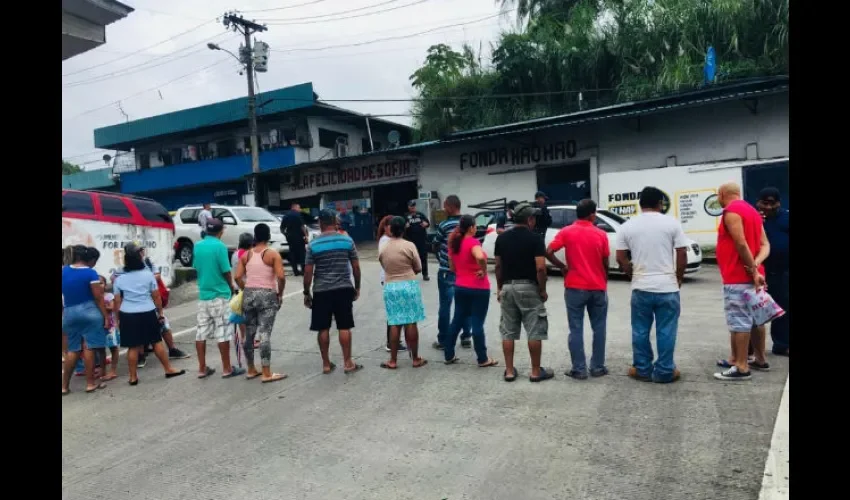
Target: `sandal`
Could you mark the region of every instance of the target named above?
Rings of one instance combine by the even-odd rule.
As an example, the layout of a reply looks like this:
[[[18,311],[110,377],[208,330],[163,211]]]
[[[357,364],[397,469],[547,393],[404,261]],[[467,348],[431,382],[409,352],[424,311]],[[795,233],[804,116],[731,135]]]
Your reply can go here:
[[[206,366],[203,374],[199,374],[198,377],[200,379],[204,379],[210,376],[215,373],[215,369],[208,366]]]
[[[70,390],[63,390],[62,392],[62,396],[66,396],[72,393],[71,392]]]
[[[330,374],[330,373],[334,372],[337,367],[334,363],[331,362],[329,368],[326,372],[323,368],[323,374],[326,375]]]
[[[185,369],[178,370],[180,371],[165,374],[165,378],[172,378],[180,376],[185,374],[186,373]]]
[[[429,363],[427,359],[417,358],[419,359],[413,361],[413,368],[420,368],[425,366]],[[419,362],[418,364],[415,362]]]
[[[246,375],[246,380],[252,380],[256,378],[261,376],[263,374],[260,372],[258,372],[254,374],[250,374]]]
[[[345,374],[352,374],[362,369],[363,369],[363,365],[355,363],[355,367],[348,369],[347,367],[344,371]]]
[[[478,364],[479,368],[493,367],[498,365],[499,361],[492,358],[488,358],[486,362],[482,364]]]
[[[221,379],[226,379],[231,378],[242,375],[246,373],[246,369],[237,367],[232,367],[231,372],[227,374],[222,375]]]
[[[92,393],[98,390],[103,389],[107,387],[107,384],[103,382],[99,383],[99,384],[92,388],[86,388],[86,393]]]
[[[540,373],[538,377],[529,377],[530,382],[539,382],[550,379],[554,378],[554,372],[551,370],[547,370],[546,368],[540,367],[539,371]]]
[[[507,370],[504,371],[504,375],[503,377],[506,382],[512,382],[516,380],[518,376],[518,374],[516,368],[514,367],[512,372],[514,373],[512,375],[508,375],[508,374]]]
[[[386,369],[393,370],[397,369],[397,365],[391,365],[390,362],[382,362],[381,364],[380,362],[380,367]]]
[[[289,375],[283,374],[273,373],[270,379],[262,379],[262,383],[271,383],[286,379]]]
[[[103,382],[107,382],[115,379],[119,377],[118,376],[117,374],[110,374],[101,378],[102,383]]]

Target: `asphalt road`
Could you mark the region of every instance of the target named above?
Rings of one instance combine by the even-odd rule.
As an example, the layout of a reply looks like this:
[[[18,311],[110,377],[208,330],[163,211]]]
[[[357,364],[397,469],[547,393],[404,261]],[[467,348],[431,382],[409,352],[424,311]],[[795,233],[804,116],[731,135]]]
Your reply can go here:
[[[717,268],[707,267],[683,286],[683,310],[675,359],[684,376],[679,383],[664,385],[637,382],[625,377],[631,358],[628,282],[614,279],[610,286],[607,356],[611,376],[581,382],[563,377],[568,365],[566,320],[561,279],[553,276],[549,283],[550,340],[544,344],[544,365],[557,369],[557,379],[540,384],[502,382],[502,368],[478,369],[472,350],[458,350],[463,363],[451,366],[441,364],[442,353],[429,348],[436,334],[437,280],[422,283],[428,318],[421,326],[423,354],[432,363],[415,371],[404,357],[395,373],[378,368],[387,356],[378,263],[364,260],[363,293],[355,306],[354,353],[367,368],[358,373],[323,376],[314,334],[308,332],[309,314],[301,303],[300,282],[291,281],[272,336],[272,369],[289,374],[288,380],[268,385],[241,379],[196,379],[196,357],[174,363],[190,373],[168,381],[153,358],[140,373],[140,385],[128,387],[123,357],[120,378],[95,394],[84,394],[84,380],[74,377],[71,396],[63,398],[63,487],[66,498],[91,500],[124,498],[216,500],[229,498],[274,499],[587,499],[638,500],[757,499],[788,369],[788,359],[771,357],[773,372],[756,374],[751,382],[725,383],[713,380],[714,361],[728,351]],[[180,347],[194,352],[194,302],[167,310]],[[490,354],[501,361],[498,305],[494,296],[486,324]],[[520,342],[515,359],[521,378],[529,368],[527,351]],[[340,347],[333,338],[331,356],[341,366]],[[208,358],[220,372],[220,359],[209,345]],[[590,334],[586,325],[586,343],[589,356]]]

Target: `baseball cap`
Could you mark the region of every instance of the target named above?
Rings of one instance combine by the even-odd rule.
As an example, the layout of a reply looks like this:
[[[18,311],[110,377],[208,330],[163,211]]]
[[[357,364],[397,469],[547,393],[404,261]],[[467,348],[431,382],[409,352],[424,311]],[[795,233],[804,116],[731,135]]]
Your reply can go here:
[[[206,220],[205,231],[211,234],[217,234],[222,231],[224,226],[222,221],[216,218],[210,218]]]
[[[408,207],[412,207],[416,206],[417,200],[413,199],[411,199],[407,204]]]
[[[124,251],[125,255],[139,255],[144,248],[141,242],[137,240],[128,242],[124,246]]]
[[[335,224],[337,221],[337,216],[333,211],[325,209],[320,211],[318,218],[321,223],[326,225]]]
[[[514,216],[514,220],[519,221],[524,221],[533,216],[540,214],[540,209],[534,207],[530,204],[526,202],[521,202],[516,205],[513,210]]]
[[[769,198],[773,198],[776,202],[780,201],[780,193],[778,189],[773,187],[768,187],[761,190],[759,194],[758,199],[763,201]]]
[[[545,192],[539,191],[538,190],[535,194],[535,198],[543,197],[544,199],[548,199],[548,197]]]

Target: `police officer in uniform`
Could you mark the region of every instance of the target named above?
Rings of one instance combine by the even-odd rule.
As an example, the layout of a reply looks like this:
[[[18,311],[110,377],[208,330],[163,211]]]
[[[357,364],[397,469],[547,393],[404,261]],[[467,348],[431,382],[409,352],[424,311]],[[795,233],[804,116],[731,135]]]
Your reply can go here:
[[[536,218],[536,223],[534,228],[534,232],[541,235],[545,239],[546,233],[552,222],[552,219],[546,203],[549,197],[544,192],[539,191],[535,193],[535,201],[533,205],[534,207],[539,209],[540,211]]]
[[[410,200],[408,203],[408,212],[405,216],[406,224],[405,238],[416,246],[421,262],[422,268],[423,280],[429,281],[426,231],[430,224],[428,218],[420,212],[416,210],[416,200]]]

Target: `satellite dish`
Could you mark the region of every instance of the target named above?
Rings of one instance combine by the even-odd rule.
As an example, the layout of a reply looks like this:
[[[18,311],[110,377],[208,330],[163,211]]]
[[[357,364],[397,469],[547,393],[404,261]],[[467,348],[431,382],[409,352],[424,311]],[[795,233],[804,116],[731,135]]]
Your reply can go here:
[[[393,147],[397,147],[399,145],[400,141],[400,133],[396,130],[391,130],[388,134],[387,138],[389,142]]]

